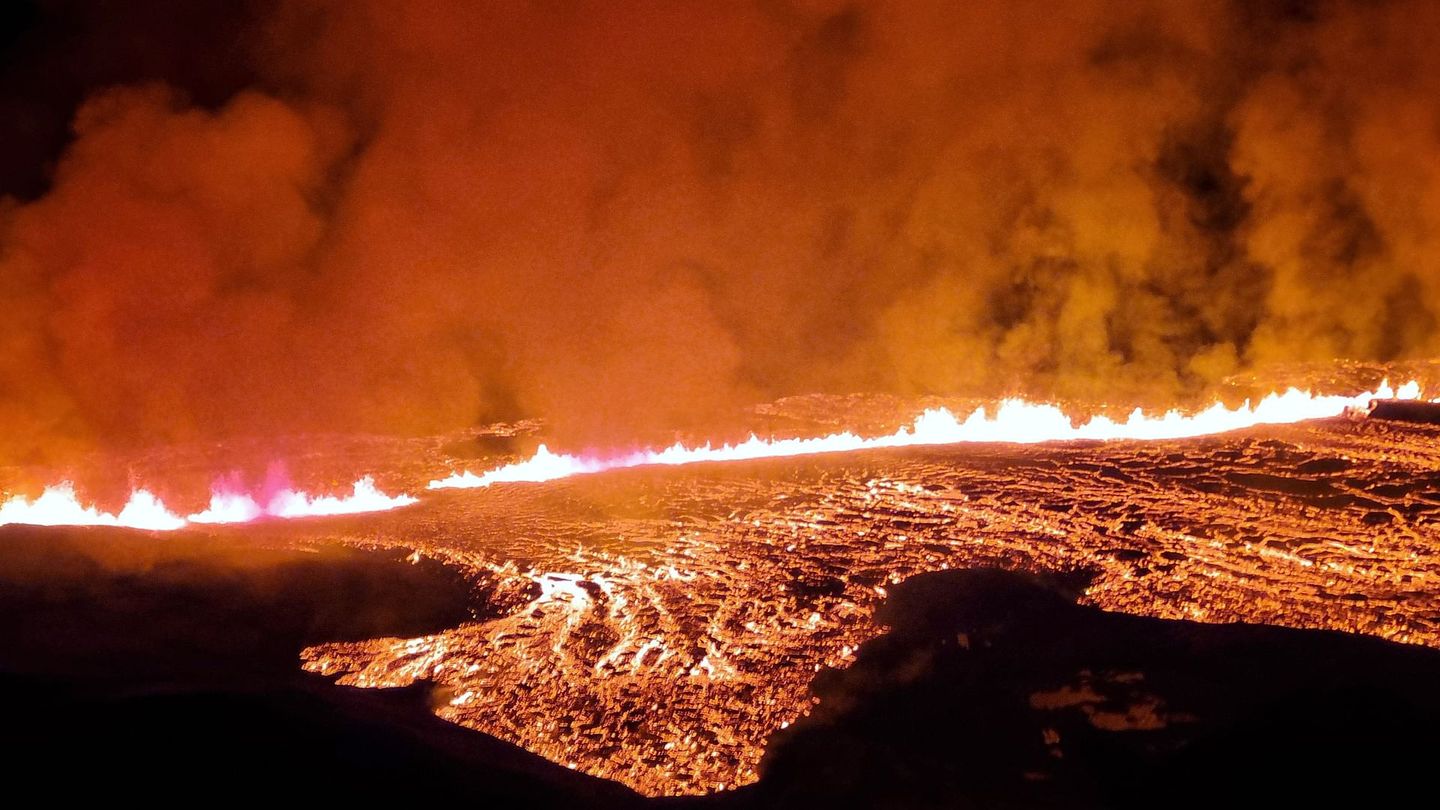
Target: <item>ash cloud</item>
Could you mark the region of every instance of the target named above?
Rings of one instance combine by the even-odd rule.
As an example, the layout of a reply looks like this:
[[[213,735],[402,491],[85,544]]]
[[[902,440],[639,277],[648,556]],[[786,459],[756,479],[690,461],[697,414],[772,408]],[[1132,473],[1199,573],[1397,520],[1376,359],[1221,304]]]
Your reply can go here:
[[[982,2],[528,3],[291,0],[223,6],[237,22],[227,61],[192,88],[186,70],[141,71],[88,91],[43,191],[17,190],[0,213],[0,459],[43,459],[75,448],[306,430],[433,432],[515,414],[546,416],[567,441],[608,443],[646,429],[704,422],[745,403],[795,392],[864,390],[1048,397],[1161,405],[1210,395],[1226,376],[1276,362],[1434,355],[1440,280],[1433,266],[1440,229],[1440,9],[1427,2],[1272,3]],[[174,36],[174,65],[202,64],[217,38]]]

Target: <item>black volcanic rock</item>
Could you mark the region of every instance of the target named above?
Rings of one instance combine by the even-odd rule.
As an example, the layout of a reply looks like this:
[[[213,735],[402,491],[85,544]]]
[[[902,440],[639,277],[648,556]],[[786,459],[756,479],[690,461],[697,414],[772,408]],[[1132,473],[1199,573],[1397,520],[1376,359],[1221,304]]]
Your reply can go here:
[[[7,720],[0,737],[7,752],[6,770],[10,787],[61,804],[142,801],[163,806],[202,806],[240,802],[374,806],[379,801],[401,807],[426,806],[459,801],[469,806],[515,808],[625,807],[639,800],[622,787],[575,773],[505,743],[439,720],[427,711],[424,689],[400,694],[333,687],[314,677],[311,684],[258,682],[250,689],[209,687],[194,690],[168,682],[94,692],[88,685],[0,675],[0,708]]]
[[[1440,403],[1412,400],[1378,400],[1373,402],[1369,413],[1370,417],[1376,419],[1426,424],[1440,424]]]
[[[967,570],[917,576],[894,589],[880,616],[893,629],[861,648],[853,667],[822,673],[813,686],[820,703],[812,714],[772,740],[759,783],[719,799],[724,807],[1134,807],[1221,806],[1278,800],[1285,806],[1330,806],[1343,795],[1374,802],[1432,790],[1429,773],[1440,752],[1440,652],[1361,636],[1239,624],[1218,625],[1134,617],[1074,604],[1075,580],[993,570]]]
[[[370,552],[334,547],[304,550],[257,547],[245,537],[152,537],[116,530],[0,528],[0,748],[8,788],[55,803],[113,804],[135,799],[162,806],[244,802],[332,804],[391,801],[402,807],[460,801],[469,806],[530,808],[617,807],[634,805],[640,798],[619,785],[579,774],[509,744],[435,718],[429,686],[377,691],[341,687],[299,669],[299,650],[319,640],[387,634],[419,634],[445,627],[486,608],[484,587],[433,561],[408,562],[398,550]]]
[[[0,738],[12,789],[91,802],[140,798],[161,805],[226,799],[534,807],[714,806],[719,807],[1160,807],[1253,804],[1330,806],[1349,796],[1371,806],[1430,789],[1425,778],[1440,752],[1440,652],[1362,636],[1240,624],[1218,625],[1144,618],[1077,605],[1086,577],[976,569],[920,575],[894,587],[877,616],[891,629],[862,647],[853,666],[815,678],[816,711],[771,740],[759,784],[704,798],[645,800],[621,786],[571,771],[499,740],[436,719],[428,685],[388,690],[351,690],[297,670],[296,651],[317,638],[430,632],[485,606],[484,586],[437,564],[411,565],[399,552],[311,551],[257,548],[244,540],[207,537],[153,543],[122,532],[10,529],[0,531]]]

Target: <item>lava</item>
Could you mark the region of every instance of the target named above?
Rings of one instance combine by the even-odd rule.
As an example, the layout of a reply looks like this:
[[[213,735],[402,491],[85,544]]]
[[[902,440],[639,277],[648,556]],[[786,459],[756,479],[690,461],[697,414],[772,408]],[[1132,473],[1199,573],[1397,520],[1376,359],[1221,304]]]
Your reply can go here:
[[[1421,387],[1413,381],[1395,388],[1384,382],[1375,390],[1352,396],[1319,395],[1293,388],[1235,408],[1218,403],[1198,413],[1186,414],[1173,410],[1159,416],[1149,416],[1138,409],[1122,422],[1099,416],[1076,426],[1059,407],[1016,399],[1002,400],[992,412],[980,407],[962,420],[945,408],[927,409],[910,424],[889,435],[865,438],[849,431],[813,438],[762,439],[754,435],[739,444],[688,446],[679,443],[660,450],[647,449],[603,458],[554,452],[542,443],[531,458],[477,474],[465,470],[428,483],[428,489],[485,487],[495,483],[542,482],[578,475],[648,465],[680,465],[835,453],[874,449],[973,442],[1028,443],[1070,440],[1166,440],[1214,434],[1265,424],[1285,424],[1337,415],[1350,408],[1363,408],[1375,399],[1419,400]],[[0,524],[117,526],[149,530],[177,530],[192,524],[241,524],[267,517],[285,519],[385,511],[416,503],[419,499],[409,494],[389,495],[377,489],[371,476],[356,479],[348,496],[313,495],[287,487],[261,497],[220,483],[213,488],[208,508],[184,517],[172,512],[152,493],[138,488],[118,514],[80,503],[71,483],[51,486],[35,501],[17,495],[0,505]]]
[[[1166,440],[1216,434],[1264,424],[1284,424],[1339,415],[1349,408],[1363,408],[1376,399],[1419,399],[1420,383],[1411,381],[1394,390],[1386,381],[1375,390],[1353,396],[1317,395],[1293,388],[1232,409],[1220,402],[1201,412],[1186,415],[1174,409],[1156,418],[1137,409],[1122,423],[1100,415],[1076,427],[1059,407],[1016,399],[1002,400],[992,415],[982,406],[962,421],[946,408],[927,409],[910,425],[885,436],[865,438],[848,431],[817,438],[801,439],[762,439],[752,434],[748,440],[735,445],[687,447],[679,443],[661,450],[645,450],[609,457],[590,457],[555,453],[542,444],[531,458],[476,475],[466,470],[429,483],[429,489],[485,487],[495,483],[542,482],[577,475],[648,465],[672,465],[785,457],[885,448],[977,442],[1033,443],[1064,440]]]
[[[1372,398],[1419,399],[1419,384],[1349,396],[1317,396],[1291,389],[1246,406],[1073,424],[1055,407],[1010,400],[962,418],[936,408],[887,437],[850,434],[587,457],[540,450],[531,458],[472,478],[487,483],[568,479],[549,486],[503,487],[376,523],[354,542],[379,543],[474,570],[486,606],[479,620],[424,636],[321,643],[302,652],[303,667],[361,688],[403,686],[424,679],[447,689],[435,713],[558,762],[653,795],[701,793],[755,781],[768,738],[814,706],[810,688],[817,671],[845,666],[880,629],[872,616],[889,587],[919,573],[978,565],[1102,572],[1087,597],[1107,608],[1170,618],[1268,623],[1366,632],[1395,640],[1440,645],[1426,582],[1440,567],[1433,545],[1440,493],[1433,429],[1374,420],[1328,420],[1192,443],[1173,440],[1264,424],[1298,422],[1365,407]],[[396,509],[419,500],[412,494],[387,495],[366,477],[339,494],[308,495],[277,474],[253,488],[233,479],[213,484],[208,508],[185,517],[140,490],[115,515],[83,502],[68,484],[0,504],[0,522],[85,523],[159,529]],[[626,467],[766,458],[985,441],[991,445],[798,463],[786,474],[731,469],[682,476],[644,475],[613,482],[583,474]],[[395,445],[411,471],[393,480],[413,494],[449,457],[438,445],[417,465],[411,445]],[[574,504],[644,503],[644,510],[574,509]],[[246,530],[260,540],[270,529],[254,524]],[[365,466],[385,470],[379,454]]]
[[[18,494],[0,504],[0,525],[15,524],[54,526],[111,526],[156,531],[174,531],[192,524],[222,524],[245,523],[265,517],[287,519],[354,514],[388,510],[415,503],[417,499],[407,494],[388,495],[377,489],[372,478],[367,476],[353,482],[351,493],[345,496],[315,495],[287,488],[279,491],[261,503],[251,494],[231,491],[219,485],[213,490],[208,508],[184,518],[172,511],[157,497],[145,489],[136,489],[119,513],[104,512],[94,505],[81,505],[72,483],[68,482],[49,487],[34,501]]]
[[[435,715],[648,795],[696,795],[754,782],[777,732],[815,708],[817,673],[851,665],[859,649],[885,630],[876,614],[896,584],[921,574],[957,568],[1095,572],[1083,600],[1110,611],[1163,618],[1333,630],[1440,648],[1440,616],[1434,598],[1440,560],[1440,427],[1366,419],[1323,419],[1196,440],[951,445],[898,453],[841,454],[762,465],[713,465],[680,471],[657,466],[640,475],[576,475],[546,484],[495,487],[427,511],[400,512],[347,542],[427,557],[472,572],[479,597],[475,619],[438,632],[319,643],[301,653],[304,668],[359,688],[433,687]],[[837,398],[822,415],[853,425],[851,405]],[[929,666],[923,656],[896,663],[906,673]]]
[[[103,512],[94,506],[84,506],[79,502],[72,484],[67,482],[46,488],[40,496],[32,501],[22,496],[14,496],[0,505],[0,525],[23,524],[49,526],[72,525],[111,526],[160,531],[176,530],[185,526],[187,521],[168,510],[156,496],[143,489],[135,490],[118,514]]]
[[[343,497],[331,496],[311,496],[306,493],[287,488],[276,493],[262,505],[250,494],[224,491],[213,491],[209,508],[189,517],[189,522],[215,524],[248,522],[266,516],[287,519],[307,517],[345,515],[388,510],[416,503],[418,499],[406,494],[391,496],[379,491],[369,475],[354,482],[351,494]]]

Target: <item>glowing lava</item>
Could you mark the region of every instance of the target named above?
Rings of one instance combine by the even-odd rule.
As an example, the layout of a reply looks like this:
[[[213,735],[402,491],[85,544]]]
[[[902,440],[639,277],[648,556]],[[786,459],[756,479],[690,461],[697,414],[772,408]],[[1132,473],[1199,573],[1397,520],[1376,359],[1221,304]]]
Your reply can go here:
[[[303,492],[287,489],[277,492],[262,506],[249,494],[217,491],[212,494],[210,505],[205,511],[191,515],[188,521],[196,523],[243,523],[265,516],[288,519],[303,517],[344,515],[388,510],[415,503],[419,499],[405,494],[390,496],[377,489],[372,478],[367,476],[355,481],[349,496],[311,496]]]
[[[1057,407],[1014,399],[1001,401],[992,413],[981,407],[962,420],[945,408],[927,409],[912,424],[889,435],[865,438],[848,431],[809,439],[762,439],[756,436],[736,445],[687,447],[679,443],[660,450],[643,450],[606,457],[554,453],[542,444],[531,458],[478,474],[465,471],[429,483],[429,489],[483,487],[504,482],[541,482],[578,475],[646,465],[673,465],[772,458],[885,448],[977,442],[1030,443],[1063,440],[1164,440],[1214,434],[1265,424],[1280,424],[1338,415],[1348,409],[1365,407],[1374,399],[1419,399],[1421,386],[1413,381],[1393,390],[1386,382],[1375,390],[1352,396],[1327,396],[1291,389],[1233,409],[1218,403],[1194,415],[1172,411],[1154,417],[1137,410],[1120,422],[1101,416],[1077,426]],[[353,514],[390,510],[418,502],[409,494],[387,495],[367,476],[355,481],[348,496],[312,495],[288,487],[260,497],[217,484],[207,508],[184,518],[168,509],[156,496],[143,489],[134,491],[118,514],[81,504],[69,482],[48,488],[34,501],[17,495],[0,504],[0,524],[117,526],[149,530],[176,530],[191,524],[241,524],[265,517],[285,519]]]
[[[68,482],[49,487],[33,501],[21,496],[12,497],[0,505],[0,526],[13,523],[49,526],[72,525],[113,526],[150,530],[165,531],[178,529],[186,525],[186,520],[169,511],[159,499],[146,490],[135,490],[118,514],[102,512],[93,506],[83,506],[78,500],[72,484]]]
[[[251,494],[215,489],[207,510],[183,517],[172,512],[153,494],[143,489],[134,491],[118,514],[104,512],[93,506],[81,505],[72,486],[69,482],[47,488],[42,495],[32,501],[22,496],[15,496],[0,504],[0,525],[15,524],[54,526],[111,526],[157,531],[179,530],[190,524],[246,523],[263,517],[286,519],[353,514],[388,510],[415,503],[417,498],[404,494],[390,496],[378,490],[372,478],[366,476],[353,483],[351,493],[344,496],[315,496],[288,488],[275,493],[261,505]]]
[[[848,431],[811,439],[762,439],[752,434],[747,441],[734,445],[687,447],[678,443],[662,450],[644,450],[607,458],[554,453],[542,444],[532,458],[477,474],[465,471],[428,483],[430,489],[483,487],[505,482],[541,482],[583,474],[648,465],[678,465],[706,462],[748,460],[885,448],[977,442],[1031,443],[1062,440],[1173,439],[1221,433],[1263,424],[1283,424],[1338,415],[1351,408],[1365,408],[1373,399],[1419,399],[1421,386],[1413,381],[1392,390],[1387,381],[1373,391],[1349,397],[1316,395],[1293,388],[1235,408],[1218,403],[1201,412],[1187,415],[1173,410],[1155,418],[1137,409],[1121,423],[1100,415],[1076,427],[1059,407],[1013,399],[1001,401],[992,416],[985,408],[978,408],[962,421],[945,408],[927,409],[912,424],[886,436],[864,438]]]

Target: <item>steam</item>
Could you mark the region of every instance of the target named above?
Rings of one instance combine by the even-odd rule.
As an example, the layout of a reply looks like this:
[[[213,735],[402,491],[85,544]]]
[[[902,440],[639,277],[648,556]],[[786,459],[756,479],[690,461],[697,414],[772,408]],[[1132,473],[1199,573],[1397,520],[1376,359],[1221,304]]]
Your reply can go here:
[[[1074,398],[1160,407],[1211,391],[1226,376],[1278,361],[1417,357],[1436,353],[1440,279],[1433,267],[1440,237],[1440,11],[1433,3],[1003,2],[510,3],[291,0],[257,18],[249,87],[215,107],[188,103],[184,87],[136,84],[95,91],[74,115],[74,136],[43,196],[0,208],[0,461],[48,458],[73,448],[305,430],[432,432],[517,414],[547,416],[562,438],[611,443],[630,431],[708,420],[739,404],[796,392],[857,389]]]

